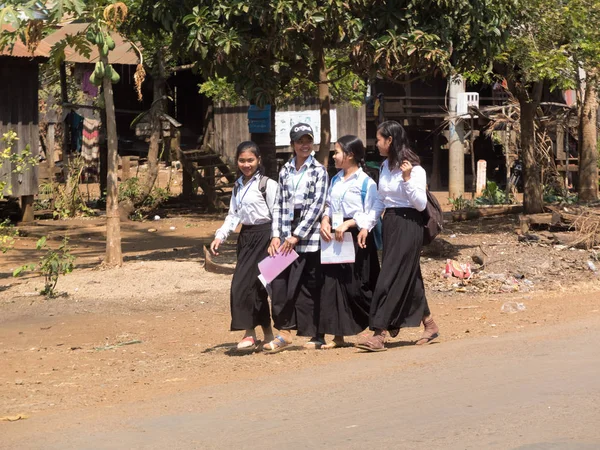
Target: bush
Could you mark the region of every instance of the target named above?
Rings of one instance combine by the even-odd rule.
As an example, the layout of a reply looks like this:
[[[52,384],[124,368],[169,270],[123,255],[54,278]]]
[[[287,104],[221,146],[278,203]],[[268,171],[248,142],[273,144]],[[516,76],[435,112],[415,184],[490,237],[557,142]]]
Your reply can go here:
[[[483,191],[481,196],[475,199],[475,205],[496,205],[511,204],[515,202],[511,194],[507,195],[504,191],[500,189],[496,183],[492,181],[487,181],[486,187]]]

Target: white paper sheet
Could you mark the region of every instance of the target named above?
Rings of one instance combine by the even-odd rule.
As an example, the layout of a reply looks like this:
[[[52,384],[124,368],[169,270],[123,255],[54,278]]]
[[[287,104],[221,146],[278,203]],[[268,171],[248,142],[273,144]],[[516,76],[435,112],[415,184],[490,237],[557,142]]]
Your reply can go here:
[[[267,292],[269,298],[272,298],[272,293],[271,284],[267,282],[263,275],[259,273],[258,277],[259,281],[261,281]]]
[[[321,238],[321,264],[330,264],[351,263],[355,263],[355,249],[351,233],[348,232],[343,235],[343,241],[339,242],[333,239],[328,243]]]

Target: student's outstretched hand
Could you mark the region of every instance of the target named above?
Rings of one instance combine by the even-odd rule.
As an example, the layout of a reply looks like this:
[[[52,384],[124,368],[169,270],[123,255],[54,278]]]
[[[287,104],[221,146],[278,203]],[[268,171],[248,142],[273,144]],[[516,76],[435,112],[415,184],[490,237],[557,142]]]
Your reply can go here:
[[[270,256],[273,256],[278,253],[279,249],[281,245],[281,242],[279,238],[272,238],[268,248],[268,252]]]
[[[222,241],[222,240],[217,238],[213,240],[210,245],[210,251],[213,255],[217,256],[219,254],[218,251],[217,251]]]
[[[368,235],[368,231],[366,228],[362,228],[364,229],[361,229],[357,237],[357,242],[360,248],[366,248],[366,242]]]
[[[320,234],[324,241],[329,242],[330,242],[332,237],[331,234],[331,225],[328,216],[324,216],[321,222],[320,233]]]

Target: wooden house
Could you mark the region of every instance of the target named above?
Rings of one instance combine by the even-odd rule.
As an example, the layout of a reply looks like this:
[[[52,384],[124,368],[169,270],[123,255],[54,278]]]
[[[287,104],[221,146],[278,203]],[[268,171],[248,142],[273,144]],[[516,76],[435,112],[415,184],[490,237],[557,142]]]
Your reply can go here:
[[[17,133],[18,141],[13,147],[13,151],[21,152],[28,146],[33,155],[39,155],[39,119],[38,106],[39,64],[47,59],[49,48],[43,45],[38,46],[32,53],[19,39],[11,49],[7,48],[0,50],[0,136],[11,130]],[[33,198],[38,192],[38,168],[34,167],[19,175],[12,173],[13,169],[9,164],[5,163],[0,170],[0,176],[9,177],[11,186],[11,196],[21,198],[22,221],[33,221]],[[10,30],[8,26],[3,26],[2,31]],[[0,142],[0,150],[4,149],[4,144]]]

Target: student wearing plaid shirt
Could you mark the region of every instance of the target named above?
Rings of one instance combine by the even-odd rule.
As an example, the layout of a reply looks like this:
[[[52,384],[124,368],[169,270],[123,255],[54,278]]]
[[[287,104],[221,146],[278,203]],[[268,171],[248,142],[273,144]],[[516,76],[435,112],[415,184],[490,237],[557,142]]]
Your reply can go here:
[[[268,249],[270,255],[280,252],[286,254],[294,250],[299,254],[298,258],[271,282],[272,296],[272,315],[275,328],[280,332],[273,340],[262,347],[264,351],[270,353],[279,352],[291,344],[292,338],[291,330],[297,330],[297,336],[309,336],[313,338],[306,344],[306,348],[320,348],[323,343],[323,338],[317,334],[320,299],[321,272],[319,247],[320,241],[320,219],[324,208],[328,183],[327,170],[312,156],[314,133],[310,125],[300,123],[293,126],[290,132],[291,145],[295,156],[281,169],[279,177],[279,188],[273,212],[272,239]]]

